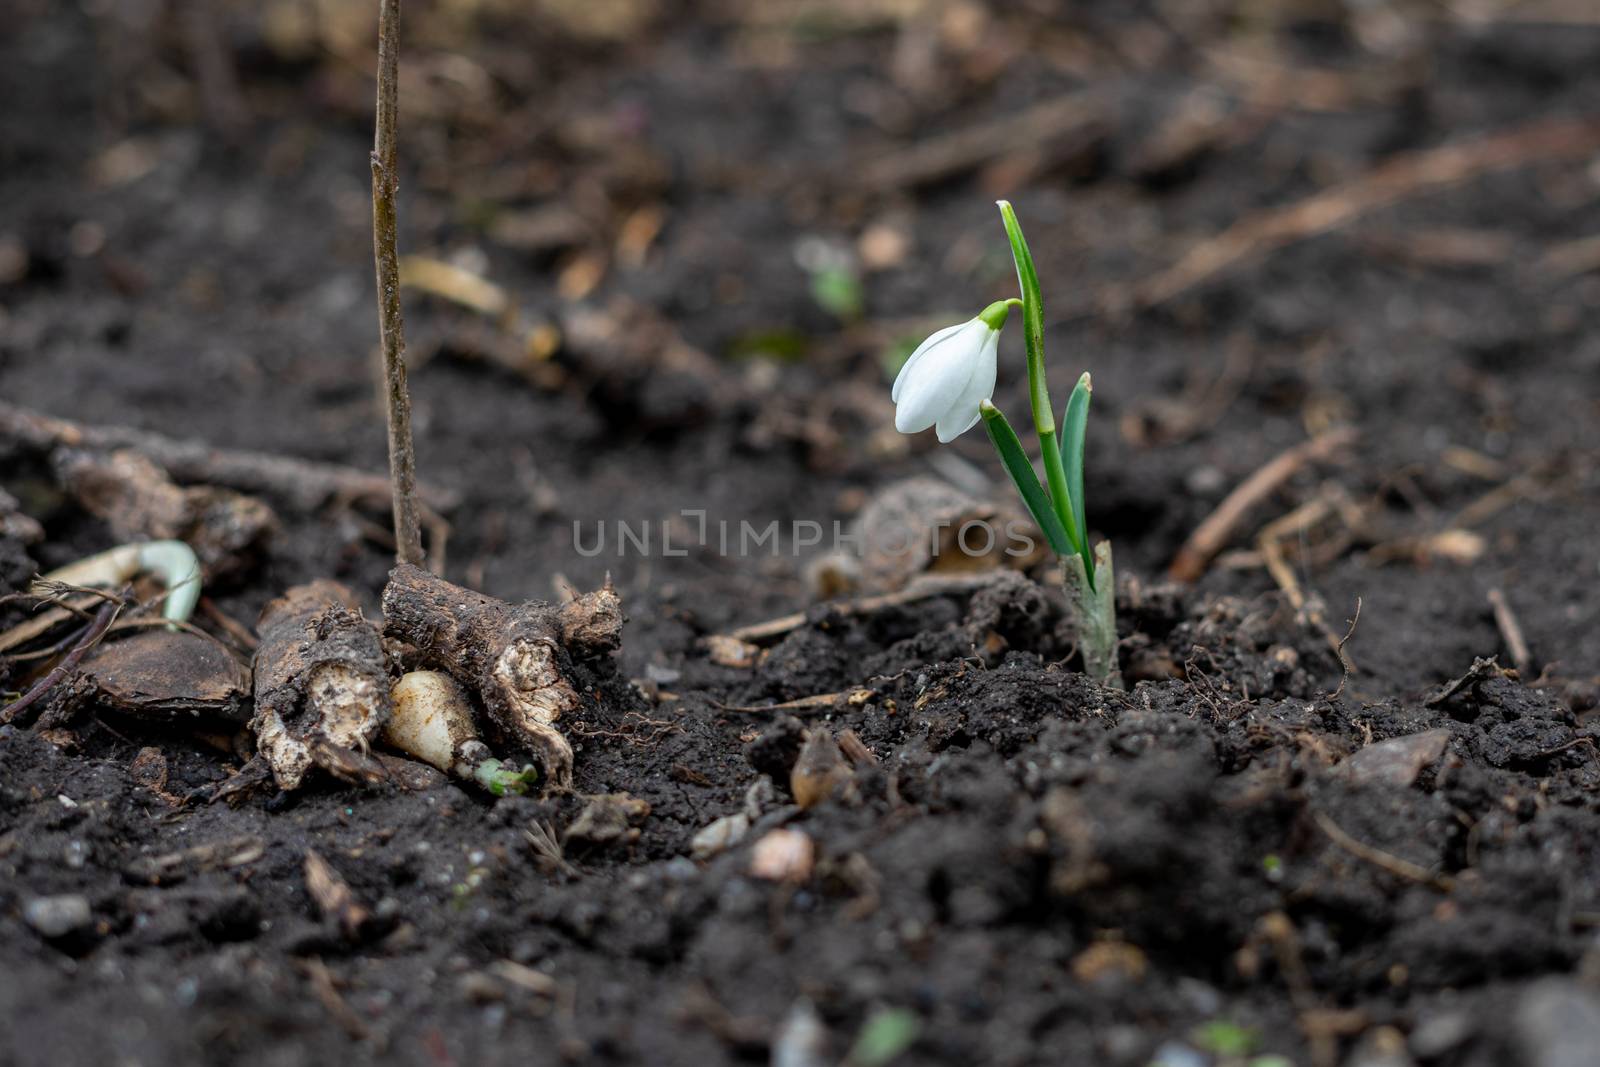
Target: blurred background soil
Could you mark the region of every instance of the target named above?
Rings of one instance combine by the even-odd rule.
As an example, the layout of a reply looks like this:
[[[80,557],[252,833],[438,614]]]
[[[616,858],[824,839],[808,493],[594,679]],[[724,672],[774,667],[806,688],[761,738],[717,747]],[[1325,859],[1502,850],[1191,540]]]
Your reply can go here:
[[[172,732],[95,714],[68,740],[14,732],[0,743],[0,941],[13,1062],[286,1063],[349,1057],[418,1062],[875,1062],[871,1036],[908,1062],[1248,1063],[1577,1065],[1600,1041],[1592,932],[1600,912],[1593,712],[1600,658],[1600,14],[1580,0],[1154,0],[1150,2],[441,0],[406,5],[401,76],[401,245],[419,477],[455,496],[441,556],[450,579],[516,601],[614,577],[631,617],[618,670],[580,731],[579,791],[648,799],[642,836],[540,852],[528,827],[570,832],[582,803],[321,788],[285,808],[172,809],[129,769],[144,748],[162,751],[175,789],[222,779],[234,761]],[[382,471],[369,194],[376,5],[339,0],[7,2],[0,60],[0,401],[64,418]],[[708,522],[851,522],[882,488],[914,474],[1011,506],[987,441],[974,432],[949,449],[894,433],[887,385],[911,344],[1016,290],[993,199],[1015,202],[1044,278],[1052,379],[1059,399],[1083,369],[1095,376],[1086,486],[1090,526],[1117,546],[1130,694],[1109,696],[1075,676],[1049,579],[854,616],[819,609],[742,665],[703,639],[817,603],[815,552],[660,551]],[[294,503],[266,492],[281,521],[260,556],[207,592],[246,625],[288,584],[336,576],[375,604],[393,553],[381,497]],[[877,753],[852,801],[786,810],[786,768],[744,748],[789,729],[744,707],[835,694],[821,709]],[[0,438],[0,484],[44,533],[6,558],[11,582],[114,543],[35,452]],[[819,850],[814,878],[749,878],[751,839],[696,866],[691,835],[740,807],[766,770],[778,791],[758,817],[802,826]],[[404,920],[380,943],[340,944],[309,919],[300,864],[311,846]],[[1232,490],[1288,449],[1351,429],[1246,509],[1191,585],[1168,581],[1179,548]],[[1374,784],[1332,771],[1372,743],[1443,729],[1450,750]],[[141,856],[258,841],[254,860],[194,859],[182,884],[154,889],[127,872]],[[51,941],[24,919],[28,899],[83,894],[95,921]],[[1027,393],[1017,330],[1004,338],[998,402],[1020,426]],[[655,551],[619,551],[616,521],[654,524]],[[1452,692],[1439,689],[1491,655],[1520,678],[1485,669]]]

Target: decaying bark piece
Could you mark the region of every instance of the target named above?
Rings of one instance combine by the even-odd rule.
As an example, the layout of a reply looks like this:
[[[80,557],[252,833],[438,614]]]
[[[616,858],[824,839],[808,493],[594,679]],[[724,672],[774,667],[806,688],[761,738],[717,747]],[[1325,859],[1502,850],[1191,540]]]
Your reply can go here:
[[[570,676],[571,661],[600,658],[617,648],[624,619],[616,592],[609,586],[555,608],[537,601],[516,606],[452,584],[417,567],[403,563],[394,569],[383,597],[386,635],[412,645],[428,664],[443,669],[476,694],[494,725],[512,742],[529,750],[542,765],[545,791],[570,787],[574,753],[556,726],[562,715],[577,709],[581,697]]]
[[[920,477],[894,482],[872,495],[851,528],[860,557],[840,551],[821,558],[808,572],[815,594],[826,597],[852,592],[890,592],[904,589],[920,576],[983,573],[1002,567],[1023,572],[1044,558],[1049,548],[1029,518],[1009,505],[983,502],[937,479]]]
[[[71,422],[0,401],[0,442],[34,453],[66,447],[98,451],[131,449],[149,458],[179,481],[227,486],[247,492],[267,494],[301,511],[311,511],[336,498],[363,499],[387,499],[390,493],[388,477],[345,467],[269,453],[223,449],[201,441],[176,439],[133,428],[92,426]],[[459,493],[425,485],[420,490],[420,498],[435,510],[448,511],[460,504]]]
[[[260,753],[266,759],[281,790],[297,789],[313,763],[346,780],[368,778],[366,752],[391,712],[390,687],[378,632],[361,614],[351,593],[338,583],[320,580],[294,588],[265,607],[259,624],[260,644],[255,657],[255,715],[251,723]]]
[[[250,684],[249,672],[216,641],[191,632],[162,629],[151,629],[99,645],[84,663],[78,684],[98,705],[140,717],[179,719],[198,717],[236,721],[245,720]]]
[[[798,757],[790,773],[790,788],[799,807],[806,809],[816,806],[853,778],[853,773],[832,733],[825,727],[820,726],[807,732]]]
[[[107,521],[117,542],[179,539],[192,546],[209,578],[247,568],[253,550],[276,528],[277,518],[268,506],[254,497],[212,486],[180,487],[162,468],[138,452],[124,449],[104,454],[75,449],[58,449],[51,458],[62,487],[90,513]]]

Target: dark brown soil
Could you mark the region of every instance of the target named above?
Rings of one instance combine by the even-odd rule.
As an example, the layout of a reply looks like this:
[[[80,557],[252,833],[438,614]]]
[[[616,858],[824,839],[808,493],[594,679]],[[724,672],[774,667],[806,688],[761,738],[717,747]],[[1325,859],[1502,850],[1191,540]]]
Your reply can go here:
[[[1563,119],[1600,120],[1600,23],[1582,3],[1470,21],[1447,4],[641,4],[433,4],[408,7],[402,113],[402,251],[458,259],[502,286],[523,316],[512,329],[435,296],[407,297],[420,477],[462,495],[450,516],[449,578],[514,601],[615,577],[630,618],[615,672],[592,677],[592,705],[569,725],[580,795],[627,793],[651,805],[637,835],[571,834],[559,860],[529,838],[574,828],[583,798],[493,800],[446,783],[418,792],[318,783],[293,796],[183,807],[173,801],[240,766],[184,729],[90,706],[63,732],[0,728],[0,1063],[840,1063],[859,1039],[901,1028],[904,1064],[1589,1065],[1600,1047],[1600,763],[1593,710],[1600,681],[1600,254],[1600,163],[1547,138],[1499,167],[1338,218],[1330,230],[1248,255],[1175,294],[1138,299],[1195,242],[1418,152]],[[0,50],[0,399],[64,417],[381,470],[368,196],[372,57],[368,5],[182,5],[75,5],[19,0]],[[920,473],[1007,498],[987,442],[970,433],[952,450],[894,436],[882,352],[1013,291],[994,196],[1017,203],[1045,277],[1057,398],[1084,368],[1096,381],[1086,486],[1091,526],[1116,544],[1127,692],[1100,690],[1080,674],[1049,573],[860,616],[818,605],[754,667],[719,666],[702,637],[813,605],[803,554],[580,554],[599,520],[847,521],[871,490]],[[376,605],[390,563],[384,501],[309,510],[270,496],[283,525],[261,560],[209,594],[244,622],[294,582],[336,577]],[[0,589],[112,543],[109,527],[67,500],[39,456],[0,440],[0,483],[47,532],[31,549],[0,535]],[[1260,504],[1196,586],[1169,584],[1166,563],[1233,486],[1309,434],[1346,422],[1361,435],[1335,462],[1306,468]],[[791,807],[785,773],[804,725],[853,730],[879,761],[820,807]],[[898,149],[985,127],[1072,92],[1100,117],[914,173]],[[864,317],[845,326],[812,299],[802,242],[857,248],[871,234]],[[303,869],[315,848],[374,915],[354,941],[312,907]],[[1302,613],[1251,554],[1262,526],[1320,498],[1330,514],[1283,539]],[[815,842],[815,868],[787,884],[750,876],[755,842],[783,827]],[[696,831],[744,808],[754,787],[759,819],[742,843],[703,862],[688,856]],[[537,322],[561,325],[565,343],[525,375],[499,359]],[[1500,589],[1530,648],[1521,678],[1474,660],[1514,661],[1487,595]],[[998,401],[1018,420],[1026,408],[1019,340],[1007,337]],[[566,235],[531,244],[510,225],[538,209]],[[1347,680],[1333,652],[1361,601]],[[744,710],[829,693],[794,713]],[[585,338],[578,312],[614,332]],[[883,254],[884,226],[909,245]]]

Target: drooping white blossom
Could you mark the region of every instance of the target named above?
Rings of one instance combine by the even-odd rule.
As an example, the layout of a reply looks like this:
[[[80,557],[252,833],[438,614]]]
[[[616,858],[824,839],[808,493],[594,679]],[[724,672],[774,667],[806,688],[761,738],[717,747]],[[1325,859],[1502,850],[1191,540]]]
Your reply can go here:
[[[980,402],[990,399],[996,386],[998,337],[1009,312],[1009,303],[1004,301],[993,304],[971,320],[938,331],[925,340],[906,361],[893,384],[891,397],[896,406],[895,429],[909,435],[935,426],[939,442],[948,444],[978,422]]]

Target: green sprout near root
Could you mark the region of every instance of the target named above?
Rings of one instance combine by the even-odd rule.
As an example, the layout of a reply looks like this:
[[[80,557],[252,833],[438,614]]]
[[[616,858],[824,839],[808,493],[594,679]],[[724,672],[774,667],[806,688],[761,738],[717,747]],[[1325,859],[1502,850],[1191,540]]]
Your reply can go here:
[[[497,759],[488,759],[474,766],[471,773],[473,780],[495,796],[524,795],[535,791],[538,783],[539,773],[537,768],[530,765],[518,770]]]

